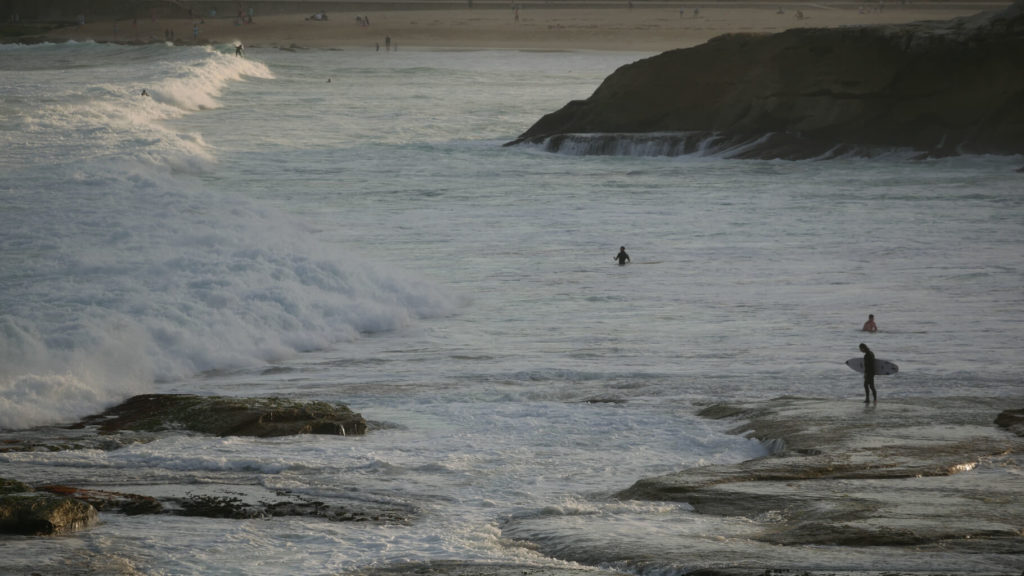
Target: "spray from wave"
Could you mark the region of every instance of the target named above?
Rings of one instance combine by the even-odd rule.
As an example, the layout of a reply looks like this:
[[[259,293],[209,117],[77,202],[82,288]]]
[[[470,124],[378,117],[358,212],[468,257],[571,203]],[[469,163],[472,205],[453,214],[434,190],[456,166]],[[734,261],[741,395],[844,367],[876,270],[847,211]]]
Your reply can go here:
[[[130,52],[134,68],[157,70],[146,81],[148,98],[115,86],[125,82],[120,67],[96,65],[90,83],[50,94],[30,106],[27,96],[54,72],[45,68],[31,72],[27,81],[9,83],[24,97],[0,135],[12,152],[3,159],[11,179],[4,185],[0,215],[0,428],[22,428],[71,420],[97,411],[160,382],[184,378],[206,370],[252,366],[357,338],[362,334],[397,330],[417,319],[451,313],[455,305],[448,295],[418,278],[319,243],[289,218],[242,199],[206,189],[194,173],[215,169],[216,153],[196,134],[181,134],[166,126],[166,120],[218,106],[220,93],[234,82],[241,91],[247,78],[272,78],[264,65],[207,50],[177,51],[146,47]],[[68,58],[102,62],[108,47],[70,46]],[[19,141],[15,134],[26,129],[30,137]]]

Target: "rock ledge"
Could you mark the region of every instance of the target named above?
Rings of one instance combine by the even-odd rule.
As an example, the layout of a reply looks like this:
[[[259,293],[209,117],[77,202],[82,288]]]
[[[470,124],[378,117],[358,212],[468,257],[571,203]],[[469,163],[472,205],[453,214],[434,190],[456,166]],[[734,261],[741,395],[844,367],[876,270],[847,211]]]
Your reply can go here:
[[[76,427],[97,426],[102,432],[114,432],[122,430],[153,431],[181,429],[219,436],[246,436],[267,437],[303,434],[362,435],[366,430],[366,419],[345,406],[319,402],[299,402],[282,398],[255,398],[207,397],[191,395],[152,394],[132,397],[123,403],[100,414],[82,420]]]

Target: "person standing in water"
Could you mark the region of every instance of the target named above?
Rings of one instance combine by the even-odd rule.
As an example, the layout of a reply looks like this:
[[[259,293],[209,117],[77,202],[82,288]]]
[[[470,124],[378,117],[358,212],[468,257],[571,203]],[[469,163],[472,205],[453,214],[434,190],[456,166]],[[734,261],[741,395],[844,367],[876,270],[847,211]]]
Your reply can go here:
[[[860,351],[864,353],[864,376],[865,404],[873,401],[877,404],[877,395],[874,383],[875,369],[875,355],[866,344],[862,343],[859,346]]]
[[[630,258],[628,254],[625,250],[625,246],[621,246],[618,254],[614,258],[614,260],[618,261],[618,265],[622,266],[630,262]]]
[[[871,333],[877,332],[877,326],[875,322],[873,314],[869,314],[869,318],[864,324],[861,331],[869,332],[873,332]]]

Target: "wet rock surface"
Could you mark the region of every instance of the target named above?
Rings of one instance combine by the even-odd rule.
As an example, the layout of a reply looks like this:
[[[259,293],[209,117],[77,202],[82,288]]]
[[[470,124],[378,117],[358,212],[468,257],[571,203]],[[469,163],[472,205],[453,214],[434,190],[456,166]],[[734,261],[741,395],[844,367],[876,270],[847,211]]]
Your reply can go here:
[[[35,491],[32,487],[25,483],[0,477],[0,533],[27,535],[59,535],[94,525],[98,519],[97,510],[87,503],[73,498]]]
[[[573,102],[542,118],[512,143],[539,143],[552,152],[567,148],[583,153],[606,154],[621,150],[657,149],[665,154],[716,153],[745,158],[821,158],[852,154],[869,156],[894,147],[911,149],[924,156],[944,156],[965,153],[1021,154],[1024,146],[1024,0],[1019,0],[1006,10],[952,21],[825,29],[802,28],[771,35],[733,34],[718,37],[700,46],[671,51],[621,67],[602,83],[589,99]]]
[[[126,430],[148,432],[179,429],[220,436],[245,436],[270,437],[303,434],[359,435],[366,432],[366,420],[345,406],[320,402],[299,402],[282,398],[242,398],[165,394],[138,395],[100,414],[82,420],[76,427],[94,426],[105,433]]]
[[[33,487],[15,480],[0,478],[0,533],[35,535],[53,535],[90,527],[98,521],[98,512],[130,515],[161,514],[207,518],[245,519],[299,516],[338,522],[367,522],[397,525],[408,523],[419,514],[415,507],[406,503],[378,501],[365,497],[336,497],[316,499],[282,490],[269,490],[260,486],[173,484],[139,487],[151,494],[61,485],[45,485]]]
[[[902,546],[904,555],[920,554],[924,566],[938,569],[927,562],[928,554],[988,555],[985,562],[999,563],[1005,557],[1009,566],[1024,553],[1024,480],[1019,473],[1024,440],[993,423],[1006,403],[1005,399],[967,398],[898,399],[875,405],[858,406],[832,400],[781,398],[769,402],[707,405],[700,413],[707,417],[738,421],[732,432],[759,439],[775,451],[773,456],[732,465],[699,467],[639,481],[616,496],[623,499],[687,502],[698,514],[742,518],[751,522],[749,539],[783,547],[821,546],[889,549]],[[960,573],[952,563],[948,573]]]
[[[90,527],[98,522],[98,511],[88,503],[72,498],[29,492],[24,493],[0,495],[0,533],[26,535],[62,535],[73,531]]]

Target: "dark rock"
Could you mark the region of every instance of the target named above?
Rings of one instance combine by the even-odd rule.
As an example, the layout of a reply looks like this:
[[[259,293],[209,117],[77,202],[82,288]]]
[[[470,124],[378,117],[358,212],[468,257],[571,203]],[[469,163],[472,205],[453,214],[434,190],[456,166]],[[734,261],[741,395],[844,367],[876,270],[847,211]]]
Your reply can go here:
[[[1024,409],[1018,409],[1014,410],[1008,410],[1004,411],[997,416],[995,420],[996,424],[1009,430],[1019,436],[1024,436]]]
[[[28,535],[59,535],[94,525],[98,520],[98,514],[95,508],[88,504],[74,498],[53,496],[48,494],[26,493],[22,494],[11,494],[0,496],[0,533]]]
[[[303,516],[319,518],[336,522],[372,522],[393,525],[408,524],[417,511],[412,507],[393,503],[327,501],[316,500],[283,491],[276,492],[273,501],[255,498],[252,490],[226,494],[198,494],[190,492],[183,497],[168,498],[168,503],[175,503],[178,508],[168,510],[173,514],[196,517],[238,519]]]
[[[135,396],[122,404],[78,423],[76,427],[97,426],[102,432],[114,432],[123,430],[152,431],[179,429],[221,436],[248,436],[267,437],[300,434],[360,435],[366,432],[366,420],[345,406],[319,402],[298,402],[281,398],[251,398],[207,397],[184,395],[155,394]]]
[[[622,576],[622,572],[585,567],[559,566],[541,566],[453,561],[436,561],[432,562],[405,562],[389,565],[368,567],[347,572],[348,576],[405,576],[409,575],[428,576],[579,576]]]
[[[606,79],[588,100],[570,102],[560,110],[545,116],[512,143],[538,143],[553,151],[570,145],[586,153],[609,153],[626,148],[654,149],[663,154],[682,154],[706,149],[735,157],[796,159],[872,154],[895,147],[911,149],[929,157],[967,153],[1024,154],[1024,0],[1018,0],[1005,11],[949,21],[827,29],[800,28],[771,35],[733,34],[720,36],[700,46],[671,51],[621,67]]]
[[[33,491],[32,487],[19,481],[4,478],[0,478],[0,495],[7,495]]]
[[[60,485],[47,485],[34,488],[18,481],[0,478],[0,532],[27,534],[50,534],[89,526],[90,522],[61,520],[56,514],[88,510],[129,515],[156,514],[211,518],[244,519],[296,516],[313,517],[335,522],[369,522],[393,525],[407,524],[419,513],[415,506],[404,503],[385,500],[377,502],[362,495],[356,498],[335,497],[316,500],[284,490],[268,490],[262,487],[238,485],[219,485],[200,487],[191,484],[161,485],[158,497],[108,490]],[[51,507],[56,509],[54,520],[38,519]],[[67,500],[77,501],[78,505],[65,504],[66,508],[57,507],[56,502]]]

